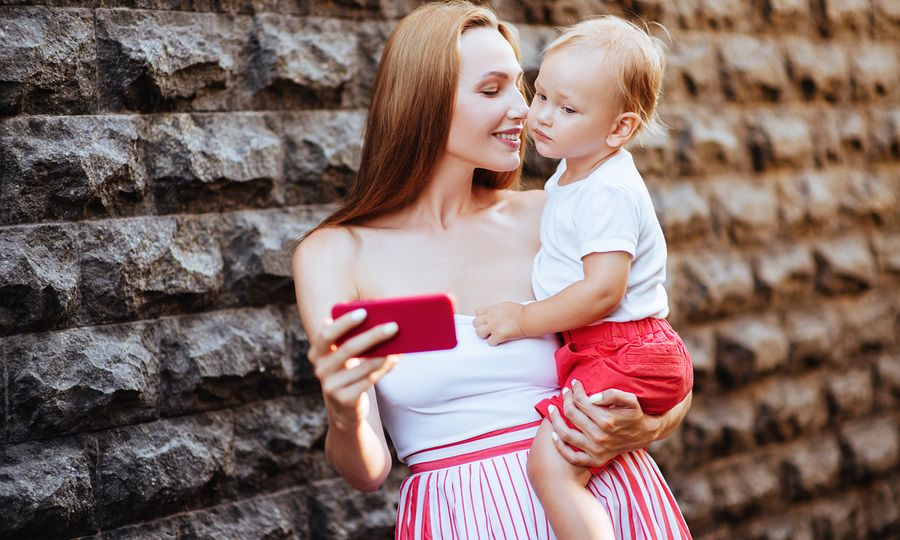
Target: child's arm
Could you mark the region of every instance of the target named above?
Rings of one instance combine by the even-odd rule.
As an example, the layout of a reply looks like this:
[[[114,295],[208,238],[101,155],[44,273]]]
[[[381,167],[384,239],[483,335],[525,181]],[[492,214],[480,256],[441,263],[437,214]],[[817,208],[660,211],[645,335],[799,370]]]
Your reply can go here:
[[[630,254],[622,251],[588,254],[582,260],[585,278],[572,284],[553,296],[544,300],[525,305],[509,302],[484,307],[477,310],[474,325],[479,336],[488,339],[489,344],[495,345],[508,341],[525,337],[536,337],[584,326],[600,319],[615,309],[624,297],[632,258]]]

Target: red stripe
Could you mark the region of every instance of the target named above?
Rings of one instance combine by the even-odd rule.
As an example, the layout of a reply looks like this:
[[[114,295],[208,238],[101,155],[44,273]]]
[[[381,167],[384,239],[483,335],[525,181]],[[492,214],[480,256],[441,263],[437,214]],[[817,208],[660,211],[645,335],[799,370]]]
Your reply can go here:
[[[521,441],[517,441],[494,447],[459,455],[416,464],[410,466],[411,473],[414,474],[445,468],[457,466],[510,453],[529,448],[533,439],[526,439]]]
[[[462,440],[430,448],[419,450],[408,455],[405,459],[408,461],[410,457],[417,455],[424,452],[432,451],[451,447],[492,437],[518,431],[532,427],[538,426],[541,422],[541,419],[528,423],[496,430]]]
[[[523,527],[527,534],[527,525],[518,492],[514,489],[514,485],[511,472],[508,463],[508,459],[504,457],[503,461],[511,486],[513,486],[513,494],[515,495],[517,504],[519,509]],[[502,481],[500,481],[500,486],[505,498],[506,498],[505,491],[502,485]],[[511,513],[510,514],[510,518],[514,525],[514,522]],[[499,470],[497,473],[499,482]],[[496,465],[494,465],[495,469],[496,471]]]
[[[531,514],[533,519],[534,529],[535,534],[538,534],[537,514],[536,509],[534,504],[533,493],[531,489],[528,490],[529,500],[531,506]],[[527,478],[527,475],[522,465],[520,458],[521,454],[516,454],[516,460],[519,467],[520,472],[526,485],[531,486]]]
[[[424,499],[424,511],[422,515],[421,530],[421,538],[424,540],[432,540],[431,522],[430,485],[430,475],[426,480]]]
[[[469,466],[469,482],[468,480],[470,496],[471,508],[473,512],[472,519],[473,517],[473,523],[475,526],[476,535],[480,540],[480,532],[478,526],[477,515],[477,511],[474,504],[474,497],[472,487],[474,483],[472,480],[472,468],[470,463]]]

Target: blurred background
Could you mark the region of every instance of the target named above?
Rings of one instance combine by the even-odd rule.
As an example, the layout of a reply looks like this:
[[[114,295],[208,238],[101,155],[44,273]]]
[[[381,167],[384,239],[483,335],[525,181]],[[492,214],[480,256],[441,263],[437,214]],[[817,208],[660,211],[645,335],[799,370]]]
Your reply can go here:
[[[325,416],[295,307],[289,265],[291,243],[326,214],[356,170],[362,125],[381,48],[396,21],[417,4],[402,0],[0,0],[0,498],[0,538],[391,538],[401,466],[382,490],[369,496],[353,491],[329,468],[322,451]],[[590,15],[609,13],[661,22],[672,35],[662,115],[669,132],[633,148],[668,238],[671,321],[686,339],[695,361],[694,406],[677,433],[652,448],[697,539],[851,539],[900,537],[900,85],[900,3],[895,0],[622,0],[505,0],[489,3],[520,30],[525,70],[533,81],[543,47],[562,26]],[[523,186],[539,187],[556,165],[529,153]]]

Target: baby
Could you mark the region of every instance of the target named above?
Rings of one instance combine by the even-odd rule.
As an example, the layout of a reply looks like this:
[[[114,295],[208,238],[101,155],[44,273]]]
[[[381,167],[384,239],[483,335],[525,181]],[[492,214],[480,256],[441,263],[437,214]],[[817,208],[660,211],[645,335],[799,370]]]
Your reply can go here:
[[[554,41],[547,49],[537,80],[527,123],[540,155],[563,160],[544,188],[548,197],[541,219],[541,248],[534,261],[532,277],[536,302],[524,305],[510,302],[479,308],[474,323],[478,335],[493,345],[516,339],[562,332],[564,345],[555,354],[561,393],[535,405],[543,420],[529,454],[528,473],[558,538],[613,538],[610,524],[596,518],[605,511],[585,487],[592,471],[568,464],[553,445],[557,438],[548,419],[550,409],[563,413],[563,395],[573,383],[582,384],[588,396],[612,388],[635,394],[644,412],[658,416],[685,399],[693,384],[692,364],[684,344],[665,319],[669,308],[665,288],[666,244],[647,189],[626,146],[640,130],[657,128],[656,110],[665,67],[664,51],[660,41],[630,22],[610,16],[579,22]]]

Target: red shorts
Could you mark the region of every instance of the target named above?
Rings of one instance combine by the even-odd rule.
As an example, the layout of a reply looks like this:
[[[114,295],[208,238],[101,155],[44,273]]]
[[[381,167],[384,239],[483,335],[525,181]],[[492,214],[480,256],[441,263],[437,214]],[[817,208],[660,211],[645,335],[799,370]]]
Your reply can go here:
[[[693,383],[693,369],[689,354],[681,339],[665,319],[648,318],[643,320],[624,322],[607,322],[563,333],[564,344],[555,354],[558,378],[561,387],[571,387],[571,380],[577,379],[589,395],[608,389],[616,389],[635,394],[644,412],[653,415],[663,414],[683,400],[691,390]],[[553,403],[565,419],[562,393],[535,404],[536,410],[544,417],[549,416],[548,407]],[[570,427],[575,426],[566,419]]]

